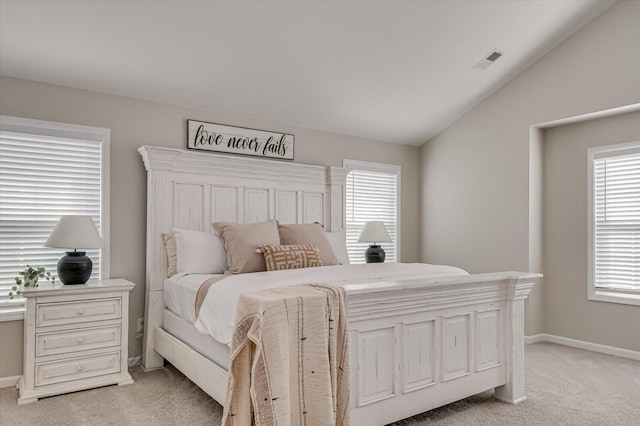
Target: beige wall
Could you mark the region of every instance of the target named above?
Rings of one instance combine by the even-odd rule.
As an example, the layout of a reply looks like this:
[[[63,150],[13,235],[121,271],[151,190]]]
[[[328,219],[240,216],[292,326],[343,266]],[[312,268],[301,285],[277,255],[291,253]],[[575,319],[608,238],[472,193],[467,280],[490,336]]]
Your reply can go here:
[[[625,305],[587,300],[587,249],[588,245],[587,224],[588,209],[587,198],[587,148],[640,140],[640,112],[636,112],[574,124],[557,127],[546,130],[544,140],[544,187],[543,242],[545,285],[544,300],[544,328],[547,333],[636,351],[640,351],[640,306]]]
[[[497,270],[528,270],[535,253],[530,253],[529,226],[529,142],[530,126],[540,123],[640,102],[640,55],[637,47],[640,36],[640,1],[620,1],[482,102],[421,148],[422,226],[422,261],[453,264],[474,272]],[[544,332],[543,286],[539,285],[533,291],[527,308],[526,334],[530,335]],[[586,335],[584,340],[599,343],[598,337]]]
[[[22,370],[23,344],[23,321],[8,321],[0,323],[0,378],[14,376],[21,374]]]
[[[186,119],[193,119],[295,134],[295,162],[341,167],[343,158],[397,164],[402,166],[401,198],[402,260],[406,262],[419,261],[418,204],[419,149],[416,148],[264,122],[221,111],[207,112],[63,87],[4,77],[0,77],[0,114],[21,117],[107,128],[111,131],[111,276],[126,278],[138,284],[132,295],[130,309],[130,357],[140,353],[140,344],[135,338],[135,319],[143,316],[144,300],[146,208],[146,175],[137,147],[145,145],[186,148]],[[20,374],[21,370],[16,368],[22,358],[21,335],[4,331],[23,326],[21,322],[0,323],[0,377]]]

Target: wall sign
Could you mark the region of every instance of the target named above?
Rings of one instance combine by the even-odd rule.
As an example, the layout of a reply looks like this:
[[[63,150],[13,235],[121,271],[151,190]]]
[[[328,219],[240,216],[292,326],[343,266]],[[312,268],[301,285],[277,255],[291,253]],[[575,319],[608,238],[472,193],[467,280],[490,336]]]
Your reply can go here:
[[[246,128],[223,125],[192,120],[188,120],[188,148],[193,149],[230,153],[291,160],[294,160],[294,135],[264,131]]]

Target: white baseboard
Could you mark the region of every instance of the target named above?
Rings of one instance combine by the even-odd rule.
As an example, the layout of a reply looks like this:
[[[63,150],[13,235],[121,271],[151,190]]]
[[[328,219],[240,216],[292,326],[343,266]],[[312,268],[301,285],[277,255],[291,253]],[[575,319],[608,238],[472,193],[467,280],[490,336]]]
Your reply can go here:
[[[525,343],[529,344],[541,342],[548,342],[572,347],[580,349],[587,350],[599,353],[607,354],[640,361],[640,352],[588,342],[564,337],[542,333],[540,334],[529,336],[525,336]]]
[[[525,336],[525,343],[527,344],[531,344],[546,341],[545,338],[546,335],[544,334],[538,334],[530,336]]]
[[[0,388],[2,388],[15,387],[18,382],[19,378],[20,380],[21,375],[17,375],[19,376],[1,377],[0,378]]]

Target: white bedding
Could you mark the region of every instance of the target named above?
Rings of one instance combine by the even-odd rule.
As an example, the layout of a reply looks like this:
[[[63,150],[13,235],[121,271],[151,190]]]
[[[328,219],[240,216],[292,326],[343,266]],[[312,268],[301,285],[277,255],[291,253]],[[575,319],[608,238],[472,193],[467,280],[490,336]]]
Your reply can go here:
[[[379,263],[374,264],[340,265],[312,268],[242,274],[230,276],[211,286],[200,310],[200,316],[195,322],[195,326],[201,333],[209,335],[226,345],[230,344],[234,327],[236,306],[240,295],[248,292],[308,283],[328,284],[342,287],[349,284],[365,281],[372,283],[391,279],[424,277],[433,278],[452,276],[468,275],[467,271],[454,267],[441,265],[419,264]],[[202,275],[201,284],[212,275]]]
[[[171,277],[166,279],[164,283],[164,297],[165,305],[171,312],[188,321],[192,324],[196,322],[195,306],[197,293],[203,282],[216,275],[208,274],[176,274]]]

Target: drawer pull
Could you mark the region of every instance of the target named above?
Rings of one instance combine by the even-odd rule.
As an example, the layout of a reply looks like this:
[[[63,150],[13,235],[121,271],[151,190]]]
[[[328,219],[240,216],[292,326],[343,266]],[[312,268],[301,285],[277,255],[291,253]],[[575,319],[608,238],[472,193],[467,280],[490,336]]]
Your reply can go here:
[[[84,366],[82,365],[78,365],[77,370],[78,372],[82,372],[84,370]]]
[[[80,344],[84,342],[84,337],[79,337],[77,340],[78,343]]]
[[[84,313],[84,309],[78,309],[77,311],[77,315],[83,315]]]

